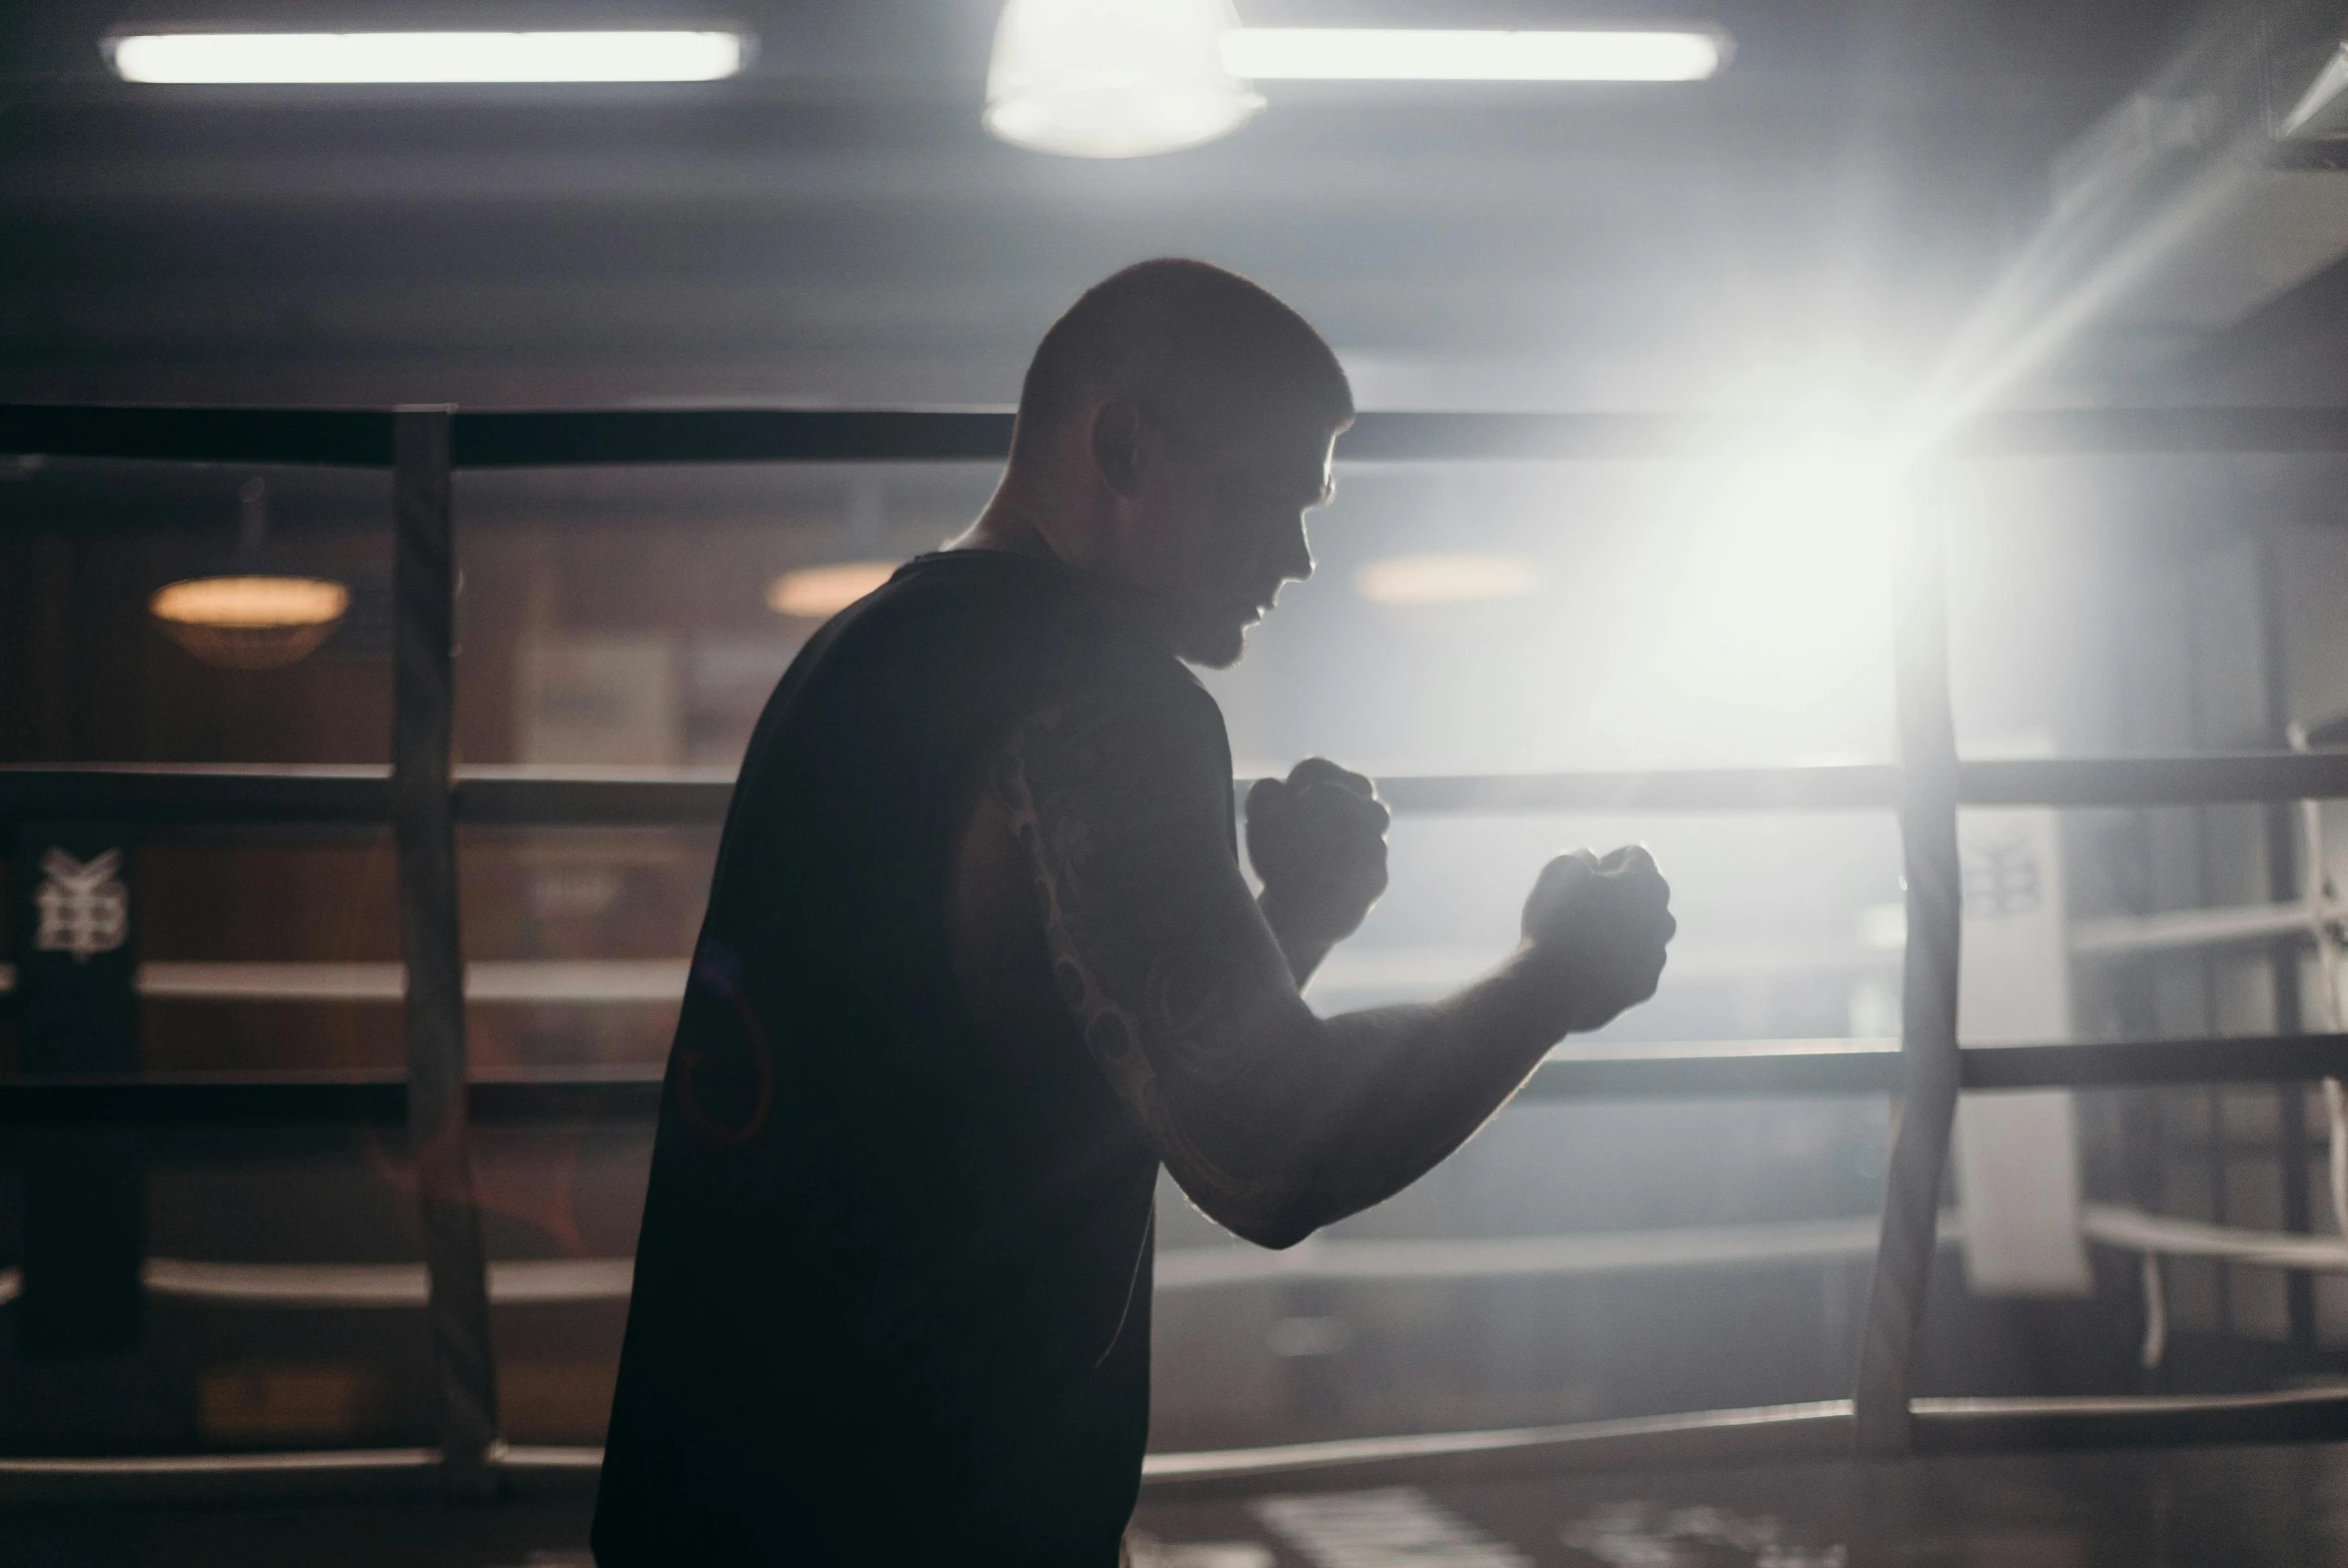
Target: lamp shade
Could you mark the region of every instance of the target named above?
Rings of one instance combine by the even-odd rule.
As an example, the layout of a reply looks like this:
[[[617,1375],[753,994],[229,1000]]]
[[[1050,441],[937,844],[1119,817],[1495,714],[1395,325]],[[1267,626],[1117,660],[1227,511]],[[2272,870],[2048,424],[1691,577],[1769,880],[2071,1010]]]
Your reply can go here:
[[[1169,152],[1208,142],[1237,128],[1263,103],[1223,62],[1223,37],[1238,24],[1230,0],[1008,0],[999,23],[990,69],[984,125],[999,138],[1026,148],[1071,156],[1118,158]]]
[[[233,669],[264,669],[293,664],[314,651],[334,633],[348,609],[351,595],[343,584],[318,579],[266,576],[196,578],[169,584],[150,597],[150,612],[164,632],[194,657],[206,663]]]

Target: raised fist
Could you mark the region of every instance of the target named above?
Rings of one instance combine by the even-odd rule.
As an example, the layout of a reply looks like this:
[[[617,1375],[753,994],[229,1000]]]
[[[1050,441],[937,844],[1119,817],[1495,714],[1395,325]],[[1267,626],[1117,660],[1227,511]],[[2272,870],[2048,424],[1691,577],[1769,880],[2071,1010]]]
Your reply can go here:
[[[1524,906],[1522,928],[1527,951],[1544,977],[1553,981],[1564,1031],[1596,1029],[1626,1008],[1653,996],[1676,923],[1668,908],[1669,889],[1643,845],[1617,847],[1600,859],[1585,848],[1555,857],[1544,866]]]
[[[1245,800],[1245,840],[1249,860],[1262,883],[1264,912],[1278,930],[1303,938],[1334,941],[1353,933],[1387,884],[1387,852],[1384,835],[1391,814],[1376,797],[1372,781],[1318,757],[1298,763],[1285,781],[1263,779],[1251,785]]]

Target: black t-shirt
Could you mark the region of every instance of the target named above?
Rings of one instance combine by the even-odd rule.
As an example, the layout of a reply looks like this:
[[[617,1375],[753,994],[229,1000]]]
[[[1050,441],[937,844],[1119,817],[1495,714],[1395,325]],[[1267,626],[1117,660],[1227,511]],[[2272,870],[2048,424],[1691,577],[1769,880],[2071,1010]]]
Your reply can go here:
[[[1147,1425],[1155,1148],[1062,1017],[1016,1053],[985,1039],[966,1013],[950,965],[946,911],[958,838],[989,759],[1021,720],[1084,686],[1137,710],[1211,702],[1170,652],[1110,620],[1057,563],[1004,553],[964,552],[920,558],[812,639],[781,683],[755,731],[734,795],[666,1083],[593,1539],[602,1568],[904,1560],[1113,1565],[1138,1486]]]

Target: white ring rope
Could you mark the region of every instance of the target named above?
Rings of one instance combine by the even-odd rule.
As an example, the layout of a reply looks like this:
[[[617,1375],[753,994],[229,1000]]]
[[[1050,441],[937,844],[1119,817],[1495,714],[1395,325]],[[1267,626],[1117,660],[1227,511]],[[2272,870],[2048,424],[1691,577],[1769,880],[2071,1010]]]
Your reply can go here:
[[[430,1300],[424,1264],[257,1264],[150,1257],[141,1268],[144,1285],[156,1294],[257,1306],[292,1307],[422,1307]],[[488,1266],[489,1299],[498,1304],[627,1300],[633,1280],[632,1258],[493,1261]]]
[[[424,1264],[260,1264],[149,1257],[140,1269],[145,1289],[154,1294],[248,1306],[307,1308],[424,1307],[430,1298]],[[631,1292],[632,1258],[501,1261],[489,1264],[490,1299],[500,1304],[626,1300]],[[24,1291],[21,1268],[0,1268],[0,1306],[17,1298]]]
[[[2348,1238],[2257,1230],[2150,1213],[2127,1206],[2091,1203],[2080,1206],[2080,1233],[2089,1240],[2126,1250],[2184,1257],[2201,1257],[2274,1268],[2348,1273]]]
[[[2335,915],[2335,892],[2330,873],[2322,800],[2308,799],[2299,802],[2304,854],[2303,892],[2307,929],[2314,943],[2319,968],[2315,1016],[2323,1031],[2339,1032],[2341,1028],[2340,992],[2341,934]],[[2322,1084],[2329,1131],[2329,1188],[2336,1231],[2348,1237],[2348,1096],[2339,1077],[2326,1077]],[[2305,726],[2293,722],[2287,732],[2290,749],[2301,754],[2310,751]]]
[[[2089,1205],[2082,1213],[2082,1232],[2112,1245],[2141,1248],[2145,1330],[2141,1362],[2149,1370],[2160,1366],[2167,1340],[2166,1304],[2157,1254],[2166,1251],[2298,1269],[2348,1269],[2348,1091],[2339,1077],[2321,1079],[2328,1129],[2328,1188],[2336,1234],[2328,1238],[2280,1235],[2179,1220],[2108,1206]],[[2340,1032],[2341,936],[2337,895],[2329,870],[2322,800],[2299,801],[2304,855],[2303,889],[2297,926],[2313,940],[2319,971],[2313,1019],[2323,1032]],[[2304,726],[2292,723],[2287,732],[2290,749],[2303,754],[2310,751]],[[2133,932],[2117,932],[2109,944],[2116,950],[2143,943]],[[2281,904],[2262,911],[2217,911],[2224,914],[2281,916],[2289,907]],[[2274,935],[2293,927],[2275,921]],[[2250,920],[2242,920],[2242,934],[2249,934]],[[2089,950],[2075,939],[2074,950]]]
[[[1875,1220],[1854,1219],[1660,1231],[1463,1240],[1311,1241],[1282,1253],[1203,1247],[1174,1248],[1159,1258],[1160,1288],[1179,1290],[1299,1280],[1439,1282],[1467,1278],[1580,1275],[1710,1266],[1831,1262],[1870,1254]],[[2190,1255],[2268,1267],[2348,1272],[2348,1238],[2256,1231],[2158,1215],[2119,1205],[2087,1204],[2081,1210],[2081,1234],[2089,1240],[2139,1253],[2146,1322],[2140,1357],[2147,1370],[2160,1366],[2169,1336],[2161,1257]],[[141,1269],[146,1288],[158,1295],[261,1308],[418,1308],[428,1304],[427,1280],[421,1264],[265,1264],[149,1258]],[[496,1261],[489,1266],[490,1296],[497,1304],[623,1301],[631,1293],[632,1258]],[[0,1305],[22,1294],[22,1272],[0,1268]],[[1962,1238],[1958,1214],[1944,1210],[1939,1226],[1942,1245]]]

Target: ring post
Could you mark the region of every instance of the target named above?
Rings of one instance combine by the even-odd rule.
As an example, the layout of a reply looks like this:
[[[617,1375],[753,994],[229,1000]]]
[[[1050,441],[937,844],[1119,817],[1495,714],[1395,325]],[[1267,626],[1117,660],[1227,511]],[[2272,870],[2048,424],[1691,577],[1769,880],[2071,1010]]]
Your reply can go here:
[[[401,409],[394,416],[395,504],[395,618],[392,818],[397,848],[402,942],[407,979],[408,1127],[419,1192],[429,1283],[428,1317],[437,1366],[444,1490],[455,1497],[492,1494],[497,1424],[485,1257],[468,1153],[466,1042],[451,774],[455,572],[452,522],[451,409]]]
[[[2289,646],[2283,590],[2282,541],[2270,530],[2257,539],[2258,614],[2260,626],[2259,677],[2268,746],[2298,751],[2291,715]],[[2276,1083],[2282,1230],[2297,1234],[2312,1234],[2306,1085],[2293,1081]],[[2303,874],[2297,853],[2303,807],[2301,802],[2267,801],[2261,820],[2269,899],[2278,904],[2312,897],[2320,907],[2324,869],[2310,857]],[[2306,1032],[2302,993],[2302,933],[2292,932],[2267,943],[2274,1033],[2295,1036]],[[2315,1274],[2296,1268],[2285,1273],[2287,1338],[2296,1355],[2311,1358],[2317,1348]]]
[[[1902,1010],[1903,1089],[1896,1105],[1877,1256],[1870,1288],[1854,1398],[1856,1447],[1863,1457],[1894,1457],[1909,1453],[1913,1362],[1937,1236],[1939,1202],[1959,1084],[1957,1017],[1962,872],[1957,839],[1958,769],[1949,683],[1944,519],[1928,501],[1899,522],[1900,548],[1894,624],[1895,697],[1901,762],[1900,819],[1905,879],[1906,928]]]

